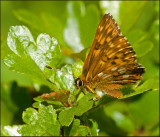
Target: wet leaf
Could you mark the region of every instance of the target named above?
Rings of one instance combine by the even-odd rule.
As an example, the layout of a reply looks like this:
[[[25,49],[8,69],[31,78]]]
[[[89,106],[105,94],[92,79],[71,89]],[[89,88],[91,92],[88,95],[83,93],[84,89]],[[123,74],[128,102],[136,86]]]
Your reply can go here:
[[[50,38],[50,36],[46,34],[40,34],[37,39],[37,42],[35,42],[29,30],[24,26],[14,26],[10,28],[10,32],[8,34],[7,43],[9,47],[14,53],[12,54],[8,54],[4,59],[5,64],[12,70],[14,70],[18,72],[24,73],[39,81],[43,81],[45,84],[49,84],[44,76],[45,74],[44,69],[46,65],[50,65],[51,67],[55,67],[58,65],[61,58],[60,53],[61,55],[60,49],[58,43],[54,38]]]
[[[1,129],[1,136],[20,136],[22,135],[18,133],[17,130],[20,126],[15,125],[13,126],[2,126]]]
[[[57,120],[57,116],[56,112],[51,105],[49,106],[45,106],[41,104],[40,104],[37,112],[35,109],[31,108],[26,109],[26,110],[23,114],[23,119],[26,124],[19,128],[18,132],[24,136],[59,136],[60,132],[60,125],[58,121]]]

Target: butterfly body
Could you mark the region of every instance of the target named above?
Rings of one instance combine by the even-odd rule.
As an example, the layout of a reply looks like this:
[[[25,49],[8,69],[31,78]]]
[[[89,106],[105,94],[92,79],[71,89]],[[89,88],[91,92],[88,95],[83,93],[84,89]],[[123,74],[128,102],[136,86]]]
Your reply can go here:
[[[127,39],[122,35],[118,26],[110,14],[105,14],[102,18],[97,28],[97,30],[91,48],[87,57],[84,63],[82,74],[76,81],[77,86],[83,86],[87,87],[90,91],[94,92],[94,90],[100,90],[109,95],[116,98],[124,96],[120,90],[123,86],[123,85],[130,84],[134,84],[139,80],[141,79],[141,76],[144,72],[144,67],[136,62],[136,56],[135,52],[131,46],[130,45]]]

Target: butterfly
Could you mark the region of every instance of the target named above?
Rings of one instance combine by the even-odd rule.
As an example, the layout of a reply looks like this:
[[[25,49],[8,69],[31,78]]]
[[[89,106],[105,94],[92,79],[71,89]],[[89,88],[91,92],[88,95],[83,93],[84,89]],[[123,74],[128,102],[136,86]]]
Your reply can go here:
[[[111,14],[105,14],[102,18],[97,28],[93,42],[91,48],[87,57],[84,63],[82,73],[79,78],[78,77],[75,81],[77,87],[84,87],[88,89],[90,91],[94,93],[95,90],[99,90],[103,92],[104,93],[116,98],[122,97],[123,95],[120,89],[125,85],[129,84],[133,84],[138,83],[136,82],[142,78],[141,74],[142,75],[145,71],[145,70],[143,66],[137,63],[136,59],[136,55],[135,52],[129,43],[126,37],[122,35],[119,28],[117,24],[113,18]]]

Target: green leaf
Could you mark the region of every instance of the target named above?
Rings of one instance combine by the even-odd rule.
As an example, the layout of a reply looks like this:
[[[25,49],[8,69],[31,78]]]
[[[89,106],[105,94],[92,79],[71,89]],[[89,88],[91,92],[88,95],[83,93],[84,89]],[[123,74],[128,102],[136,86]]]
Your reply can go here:
[[[23,114],[23,120],[28,124],[26,124],[19,128],[18,132],[24,136],[59,136],[60,134],[60,125],[58,121],[57,120],[57,116],[56,112],[51,105],[47,106],[40,104],[38,110],[38,112],[32,108],[28,108]]]
[[[89,132],[89,128],[86,126],[80,126],[79,129],[79,135],[82,136],[87,136]]]
[[[98,9],[95,5],[91,4],[93,5],[89,5],[84,8],[87,9],[83,11],[86,13],[81,15],[83,16],[79,19],[80,26],[79,31],[80,29],[80,37],[82,42],[84,46],[84,48],[86,48],[91,47],[95,34],[98,24],[100,20],[100,14]],[[83,9],[83,6],[82,7]]]
[[[157,78],[156,80],[152,78],[149,79],[145,81],[144,82],[144,83],[136,88],[133,88],[134,92],[130,94],[124,96],[118,99],[122,99],[130,97],[135,95],[140,94],[147,91],[152,90],[158,90],[159,89],[158,85],[159,81]]]
[[[41,27],[43,23],[44,22],[40,21],[40,18],[34,13],[28,10],[20,9],[18,10],[17,10],[13,12],[14,14],[17,18],[17,19],[26,24],[33,27],[35,29],[41,29]]]
[[[151,1],[140,1],[142,2],[134,1],[129,1],[131,2],[125,1],[121,1],[120,6],[119,14],[120,22],[120,27],[123,34],[125,35],[130,31],[133,29],[142,29],[144,30],[148,28],[150,24],[153,19],[154,12],[153,3],[155,2]]]
[[[58,17],[57,19],[54,15],[53,17],[53,14],[48,13],[45,13],[41,14],[42,19],[44,24],[43,25],[44,29],[43,27],[43,31],[46,30],[45,32],[50,33],[48,34],[54,37],[61,43],[63,43],[60,45],[64,46],[65,42],[64,44],[63,38],[63,34],[62,36],[63,30],[63,25],[61,21],[60,21]]]
[[[85,123],[86,127],[89,129],[87,129],[90,135],[93,136],[98,136],[99,128],[98,130],[98,125],[96,121],[92,119],[90,119],[85,115],[86,116],[83,115],[82,119],[83,117],[83,122],[81,123]],[[85,118],[85,119],[84,120],[84,118]],[[88,126],[89,127],[87,127],[87,126]]]
[[[154,10],[155,2],[153,1],[147,1],[142,10],[143,10],[140,15],[141,15],[137,21],[134,27],[140,29],[144,30],[148,30],[148,29],[153,21],[155,12]]]
[[[33,100],[40,102],[44,101],[43,100],[40,96],[33,98]]]
[[[31,108],[27,108],[23,113],[22,118],[23,116],[23,121],[27,124],[35,124],[36,120],[37,118],[38,120],[38,114],[37,116],[38,113],[35,109]]]
[[[92,136],[98,136],[98,133],[99,131],[97,122],[91,119],[90,118],[90,122],[93,123],[89,126],[90,130]]]
[[[60,89],[61,90],[69,91],[70,93],[69,99],[68,99],[70,103],[73,101],[74,101],[75,96],[78,92],[78,91],[75,87],[75,83],[74,76],[72,70],[72,65],[68,64],[61,68],[61,70],[57,70],[54,75],[53,79],[49,79],[54,82],[55,85],[53,85],[54,88],[57,93]]]
[[[128,40],[133,48],[136,52],[137,57],[140,58],[150,52],[153,48],[154,47],[152,42],[148,40],[148,33],[145,32],[140,29],[135,29],[131,31],[126,35],[128,39]]]
[[[98,9],[96,5],[91,5],[85,6],[84,2],[73,2],[69,1],[71,2],[66,2],[63,4],[56,2],[52,5],[58,11],[50,12],[36,13],[30,10],[25,10],[23,9],[19,10],[15,10],[14,13],[17,18],[17,19],[26,24],[33,30],[34,30],[33,33],[37,35],[39,33],[44,32],[56,38],[59,42],[63,48],[65,53],[67,47],[69,47],[73,50],[77,52],[82,50],[85,47],[90,47],[92,43],[97,26],[99,22],[99,16],[100,14]],[[69,52],[68,53],[72,50],[68,48]]]
[[[93,93],[89,93],[80,98],[79,101],[71,107],[70,108],[66,108],[60,112],[59,116],[59,120],[62,125],[69,126],[73,120],[74,116],[75,115],[80,116],[84,113],[88,111],[88,110],[92,108],[93,104],[93,100],[91,100],[95,95]],[[66,118],[67,116],[67,120]]]
[[[135,129],[133,121],[131,121],[130,117],[127,115],[129,112],[128,108],[126,104],[120,101],[118,102],[114,102],[109,105],[105,107],[104,106],[104,110],[105,114],[109,116],[115,123],[117,127],[126,132],[130,133],[134,131]]]
[[[85,7],[84,3],[79,1],[73,2],[69,1],[67,5],[67,9],[68,17],[66,26],[64,30],[64,38],[67,43],[75,52],[79,52],[86,47],[90,47],[92,43],[94,36],[99,20],[99,14],[98,10],[94,5]]]
[[[146,130],[149,130],[153,128],[157,125],[159,125],[159,91],[153,91],[149,92],[146,92],[144,95],[143,93],[140,99],[133,102],[129,104],[129,109],[132,120],[138,128],[139,127],[145,127]]]
[[[140,43],[138,42],[142,42],[147,36],[147,33],[143,31],[140,29],[133,29],[133,30],[126,34],[126,36],[128,40],[133,47],[134,49],[134,45]]]
[[[69,126],[73,120],[75,111],[75,110],[74,106],[72,109],[72,107],[70,108],[66,108],[60,112],[59,116],[59,120],[62,126]]]
[[[1,62],[1,82],[4,83],[9,83],[11,81],[15,81],[17,82],[19,86],[26,86],[24,87],[28,86],[32,86],[33,84],[33,82],[32,82],[30,77],[25,74],[14,72],[16,71],[10,71],[8,67],[8,66],[5,65],[4,60]],[[8,55],[8,52],[7,53]]]
[[[75,136],[79,135],[79,131],[80,121],[79,119],[74,119],[73,123],[70,125],[69,129],[65,129],[66,134],[65,132],[65,134],[68,136]],[[67,134],[67,132],[68,132],[68,133]]]
[[[66,126],[64,129],[64,135],[67,136],[87,136],[89,132],[88,128],[89,129],[87,126],[80,125],[80,120],[78,119],[74,119],[73,123],[67,128]]]
[[[77,78],[82,74],[83,64],[84,63],[80,60],[78,60],[75,64],[74,63],[72,68],[74,76]]]
[[[17,19],[26,24],[37,33],[41,33],[43,32],[47,33],[53,37],[54,37],[60,42],[62,46],[63,46],[67,45],[64,43],[62,32],[63,34],[63,29],[64,27],[61,20],[55,16],[54,15],[53,13],[44,12],[39,14],[37,14],[32,11],[21,9],[19,10],[14,11],[14,15],[18,18]],[[64,6],[66,6],[65,3]]]
[[[150,31],[150,38],[152,41],[154,45],[154,47],[152,51],[153,54],[151,54],[151,58],[155,60],[157,63],[158,65],[159,63],[159,19],[158,19],[156,20],[155,20],[151,26]]]
[[[152,50],[153,46],[152,42],[150,41],[145,41],[134,45],[134,48],[136,52],[137,57],[139,57],[139,58],[143,56]],[[143,51],[143,52],[142,53],[142,51]]]
[[[81,43],[80,36],[79,26],[78,19],[83,13],[82,8],[83,10],[84,6],[82,2],[73,2],[69,1],[67,5],[67,9],[68,17],[66,26],[64,30],[64,39],[68,45],[70,45],[71,48],[76,52],[78,52],[82,50],[83,48],[82,41]]]
[[[58,88],[59,89],[63,89],[67,91],[70,91],[72,94],[75,89],[74,82],[75,84],[72,70],[72,65],[68,64],[61,68],[62,69],[58,71],[58,69],[55,73],[54,80],[53,80],[56,85]]]
[[[2,126],[1,129],[1,136],[21,136],[17,131],[17,130],[20,126],[15,125],[13,126]]]
[[[46,34],[40,34],[37,39],[37,42],[35,42],[29,30],[24,26],[14,26],[10,28],[10,32],[8,34],[7,43],[9,47],[14,53],[7,56],[4,59],[5,64],[12,70],[14,70],[18,72],[24,73],[32,77],[32,78],[42,82],[46,84],[49,84],[44,76],[44,74],[48,75],[46,71],[44,71],[46,65],[48,65],[54,68],[58,65],[60,60],[61,60],[61,54],[59,46],[57,40],[53,38],[50,38],[50,36]]]
[[[9,53],[12,53],[12,51],[8,48],[6,40],[6,37],[3,35],[1,35],[1,62],[5,56]]]
[[[92,108],[93,104],[93,102],[95,101],[91,100],[95,95],[93,93],[89,93],[84,96],[77,102],[75,107],[76,107],[75,115],[80,116],[87,111]]]
[[[73,53],[71,56],[75,58],[82,59],[80,60],[85,61],[86,58],[89,52],[90,48],[87,48],[83,49],[81,52],[77,53]]]
[[[35,102],[31,105],[35,108],[38,108],[41,102]]]
[[[129,132],[133,132],[134,130],[134,126],[130,119],[125,116],[121,113],[117,111],[114,111],[112,117],[116,123],[118,127],[119,127],[125,131]]]

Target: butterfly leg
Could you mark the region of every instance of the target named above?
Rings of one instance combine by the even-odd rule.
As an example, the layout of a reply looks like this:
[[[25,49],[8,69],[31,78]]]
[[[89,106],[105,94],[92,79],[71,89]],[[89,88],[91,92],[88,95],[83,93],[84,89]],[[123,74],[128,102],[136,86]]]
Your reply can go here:
[[[86,86],[92,93],[96,95],[96,98],[94,99],[95,101],[100,100],[101,97],[88,86],[86,84]]]
[[[95,93],[87,84],[86,86],[94,95]]]

